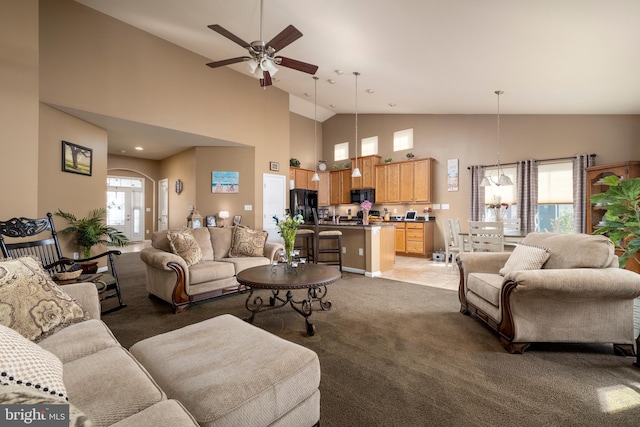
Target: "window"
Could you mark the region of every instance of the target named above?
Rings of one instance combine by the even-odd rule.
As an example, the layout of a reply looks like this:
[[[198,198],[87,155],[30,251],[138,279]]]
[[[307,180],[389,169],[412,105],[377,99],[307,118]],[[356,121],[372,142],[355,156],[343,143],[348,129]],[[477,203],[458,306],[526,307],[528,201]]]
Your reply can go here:
[[[373,137],[363,138],[361,142],[361,155],[364,156],[373,155],[378,154],[378,135]]]
[[[345,142],[341,143],[335,144],[334,149],[334,161],[338,161],[345,160],[349,159],[349,144],[348,142]]]
[[[568,162],[559,162],[540,164],[538,168],[538,211],[537,230],[543,232],[551,232],[574,233],[573,190],[573,169],[572,162]]]
[[[403,130],[394,132],[393,145],[393,152],[398,151],[405,150],[413,148],[413,128]]]

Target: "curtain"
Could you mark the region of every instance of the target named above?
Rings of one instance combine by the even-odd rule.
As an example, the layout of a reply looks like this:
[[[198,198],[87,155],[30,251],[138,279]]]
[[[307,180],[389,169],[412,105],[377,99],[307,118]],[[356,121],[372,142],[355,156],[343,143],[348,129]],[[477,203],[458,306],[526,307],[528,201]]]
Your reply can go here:
[[[517,162],[517,197],[518,215],[521,225],[521,230],[525,233],[529,233],[537,230],[537,211],[538,205],[537,201],[538,195],[538,162],[535,160],[526,160]]]
[[[471,188],[470,211],[469,217],[471,221],[482,221],[485,213],[485,188],[480,186],[480,184],[484,176],[484,166],[470,166],[471,174]]]
[[[586,191],[588,183],[586,177],[587,176],[585,168],[594,165],[595,163],[593,154],[579,154],[572,160],[573,164],[573,186],[574,190],[573,197],[574,221],[574,233],[586,233],[586,209],[588,202],[586,199]]]

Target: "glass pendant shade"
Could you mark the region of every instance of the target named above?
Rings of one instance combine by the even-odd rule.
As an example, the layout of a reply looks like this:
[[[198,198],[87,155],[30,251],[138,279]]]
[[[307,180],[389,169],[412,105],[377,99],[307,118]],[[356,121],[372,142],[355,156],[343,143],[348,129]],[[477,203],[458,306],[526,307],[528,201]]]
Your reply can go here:
[[[497,185],[502,186],[509,186],[514,185],[511,179],[507,176],[503,174],[501,174],[498,180]]]
[[[351,177],[352,176],[353,178],[357,178],[362,176],[360,171],[358,167],[357,167],[353,169]]]
[[[316,172],[315,172],[310,180],[315,182],[320,181],[319,174]]]
[[[491,183],[489,179],[485,176],[482,180],[480,184],[481,187],[490,187],[491,185]]]

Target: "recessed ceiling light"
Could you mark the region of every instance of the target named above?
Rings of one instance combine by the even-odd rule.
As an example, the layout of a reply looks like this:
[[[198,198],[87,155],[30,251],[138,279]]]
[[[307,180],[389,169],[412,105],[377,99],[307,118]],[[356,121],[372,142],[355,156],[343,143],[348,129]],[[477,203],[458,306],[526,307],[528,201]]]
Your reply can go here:
[[[367,89],[366,92],[370,94],[373,94],[374,92],[374,90],[372,89]]]
[[[124,154],[125,152],[126,154],[126,150],[120,150],[120,153]]]
[[[133,148],[138,151],[143,151],[143,147],[137,146]]]
[[[338,75],[342,75],[344,72],[341,70],[335,70],[335,73]]]
[[[303,94],[307,97],[311,97],[312,96],[308,93],[306,92]]]
[[[327,81],[329,82],[327,83],[334,84],[336,83],[336,81],[332,79],[328,79]]]
[[[336,107],[336,106],[337,105],[333,104],[328,105],[333,109],[337,108]]]
[[[393,103],[389,103],[389,105],[388,103],[389,107],[396,107],[397,104]]]

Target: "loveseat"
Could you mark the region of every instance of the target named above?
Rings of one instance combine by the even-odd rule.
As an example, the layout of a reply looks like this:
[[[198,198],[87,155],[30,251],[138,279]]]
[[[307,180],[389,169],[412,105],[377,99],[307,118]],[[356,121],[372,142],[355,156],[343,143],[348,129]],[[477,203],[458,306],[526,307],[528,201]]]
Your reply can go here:
[[[139,256],[146,266],[147,282],[147,292],[173,305],[174,312],[178,313],[187,308],[190,303],[219,296],[226,293],[238,291],[237,273],[247,268],[268,264],[273,260],[279,250],[284,248],[283,244],[266,241],[267,233],[241,226],[231,227],[205,227],[193,229],[167,230],[156,232],[152,235],[151,247],[143,249]]]
[[[630,356],[634,355],[634,299],[640,296],[640,275],[619,267],[613,244],[607,237],[582,234],[535,233],[529,233],[513,252],[464,252],[457,256],[460,274],[459,295],[461,313],[474,315],[496,331],[505,349],[511,353],[523,353],[534,342],[593,343],[612,343],[616,354]]]
[[[120,345],[105,323],[101,321],[98,295],[94,283],[82,283],[56,287],[30,261],[11,260],[10,265],[0,261],[0,293],[2,297],[0,326],[0,404],[68,404],[73,426],[163,427],[200,426],[311,426],[318,423],[320,414],[319,392],[320,370],[318,358],[313,351],[270,334],[231,315],[223,315],[140,341],[128,351]],[[34,279],[26,282],[24,276]]]

